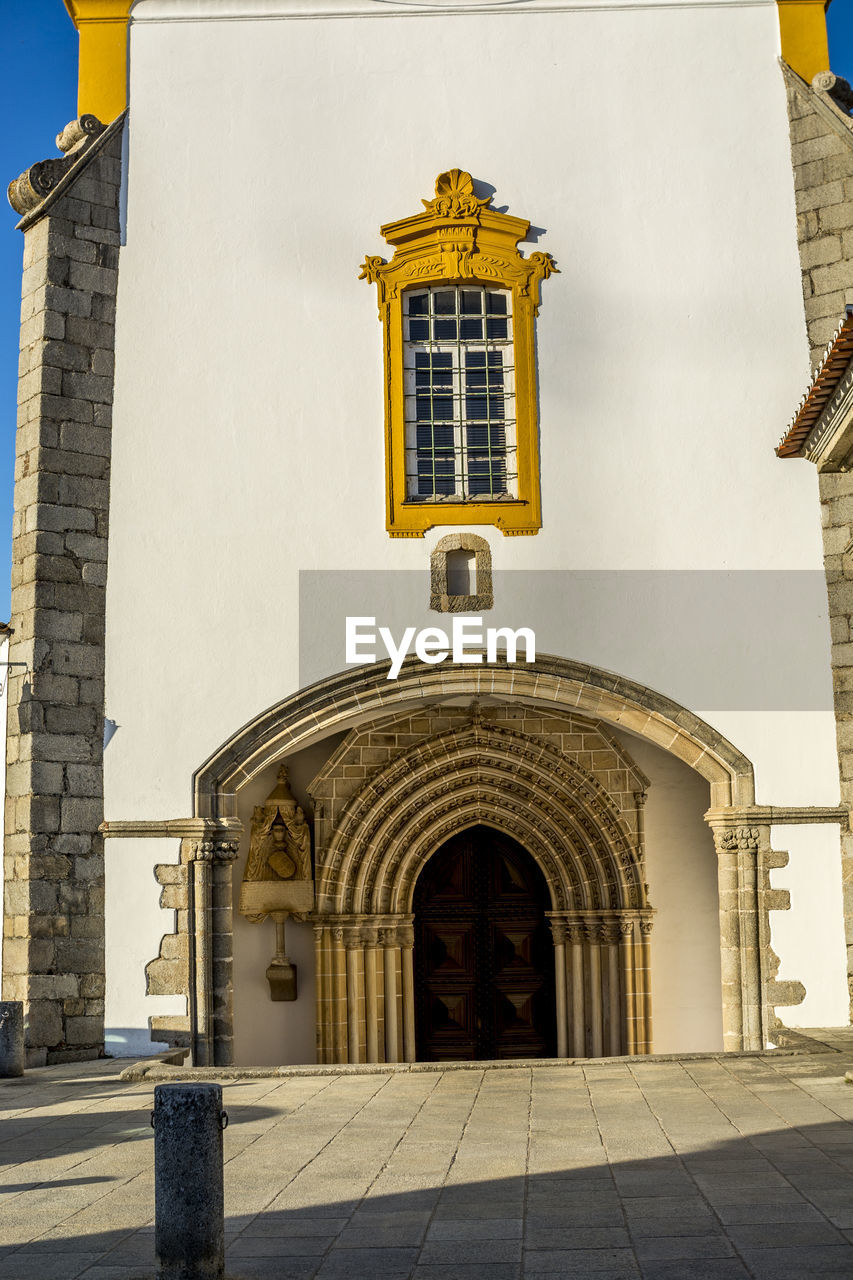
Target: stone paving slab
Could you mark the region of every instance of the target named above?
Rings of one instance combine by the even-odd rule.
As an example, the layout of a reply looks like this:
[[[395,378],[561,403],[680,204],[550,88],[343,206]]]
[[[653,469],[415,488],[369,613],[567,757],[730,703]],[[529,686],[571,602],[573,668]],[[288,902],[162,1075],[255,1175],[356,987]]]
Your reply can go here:
[[[452,1070],[233,1076],[223,1084],[230,1124],[225,1134],[227,1265],[232,1280],[487,1280],[744,1280],[798,1280],[853,1275],[853,1088],[843,1077],[853,1066],[853,1030],[815,1033],[814,1051],[781,1054],[641,1059],[528,1067],[493,1065]],[[153,1275],[153,1136],[149,1123],[154,1081],[120,1079],[122,1062],[107,1062],[31,1070],[22,1080],[0,1081],[0,1199],[0,1280],[149,1280]]]

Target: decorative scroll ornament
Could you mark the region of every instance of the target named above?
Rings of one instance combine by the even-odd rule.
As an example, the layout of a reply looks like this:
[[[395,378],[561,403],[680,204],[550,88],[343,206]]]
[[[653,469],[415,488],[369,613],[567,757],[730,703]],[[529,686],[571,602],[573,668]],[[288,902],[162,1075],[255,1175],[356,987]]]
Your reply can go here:
[[[105,128],[104,124],[93,115],[85,114],[65,126],[56,139],[57,146],[64,154],[64,158],[53,158],[37,162],[9,184],[7,192],[9,203],[18,214],[25,215],[41,203],[75,165]]]
[[[286,765],[279,769],[276,786],[263,805],[255,806],[251,827],[250,846],[241,889],[239,909],[250,921],[259,922],[272,913],[292,914],[312,910],[314,896],[311,857],[310,831],[303,812],[290,790]]]
[[[456,167],[437,175],[434,199],[421,201],[426,212],[381,227],[382,236],[397,249],[390,263],[377,256],[368,256],[361,266],[359,278],[378,285],[380,310],[387,301],[398,296],[400,286],[414,282],[433,283],[447,280],[486,279],[518,290],[521,297],[531,296],[535,315],[539,307],[539,283],[559,269],[549,253],[535,252],[525,259],[516,246],[529,232],[530,222],[491,209],[491,197],[476,197],[471,174]]]
[[[480,198],[474,194],[472,176],[456,167],[438,175],[435,186],[435,197],[431,200],[421,200],[428,213],[447,218],[478,217],[480,209],[490,203],[490,197]]]

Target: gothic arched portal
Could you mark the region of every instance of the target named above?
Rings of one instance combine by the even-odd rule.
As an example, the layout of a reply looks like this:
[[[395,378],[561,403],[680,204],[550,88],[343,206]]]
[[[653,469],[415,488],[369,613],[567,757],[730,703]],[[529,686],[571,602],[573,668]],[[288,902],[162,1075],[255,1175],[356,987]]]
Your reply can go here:
[[[418,1056],[415,1014],[420,997],[413,959],[416,886],[440,848],[469,831],[485,829],[532,860],[547,893],[555,1048],[558,1057],[647,1052],[652,1048],[647,944],[652,913],[646,894],[641,843],[610,795],[589,772],[542,737],[483,721],[476,707],[456,727],[423,738],[368,774],[334,821],[329,840],[317,839],[315,915],[318,1005],[318,1057],[323,1062],[415,1061]],[[345,743],[320,776],[325,793],[344,782],[347,755]]]
[[[415,1049],[411,955],[411,899],[419,870],[440,844],[464,828],[485,822],[520,842],[540,866],[552,897],[556,1001],[570,1011],[558,1028],[558,1053],[614,1052],[617,1017],[611,1011],[607,1026],[586,1016],[605,990],[620,992],[623,1004],[619,1043],[629,1052],[646,1052],[651,1042],[648,973],[650,915],[640,866],[616,814],[598,805],[595,789],[559,772],[547,782],[548,760],[522,762],[519,778],[501,754],[478,764],[474,750],[465,777],[429,778],[426,760],[417,805],[383,806],[379,787],[361,797],[361,818],[317,869],[318,1061],[413,1059]],[[195,773],[192,836],[183,842],[180,873],[186,878],[195,859],[212,856],[223,907],[229,892],[219,853],[234,857],[236,794],[271,765],[327,737],[396,714],[474,699],[526,709],[533,714],[575,714],[646,739],[685,762],[709,783],[711,807],[706,817],[713,828],[718,852],[724,1046],[730,1050],[762,1048],[776,1019],[772,1006],[796,1003],[803,997],[799,983],[774,981],[779,964],[769,945],[769,867],[784,865],[787,856],[770,850],[770,811],[756,807],[752,763],[716,730],[676,702],[623,676],[565,658],[540,655],[534,663],[514,667],[487,663],[475,668],[448,663],[429,669],[407,660],[396,681],[387,680],[387,662],[341,671],[272,706],[224,742]],[[222,1064],[231,1061],[231,932],[226,933],[210,999],[213,1009],[206,1032],[189,998],[190,1042],[204,1041]],[[147,967],[153,990],[188,993],[171,960],[181,940],[166,934],[159,958]],[[177,920],[191,954],[208,954],[203,914],[192,928]],[[210,856],[198,831],[218,836]],[[836,811],[814,810],[817,821],[836,821]],[[171,885],[175,868],[166,864],[156,870]],[[540,804],[527,802],[534,776]]]

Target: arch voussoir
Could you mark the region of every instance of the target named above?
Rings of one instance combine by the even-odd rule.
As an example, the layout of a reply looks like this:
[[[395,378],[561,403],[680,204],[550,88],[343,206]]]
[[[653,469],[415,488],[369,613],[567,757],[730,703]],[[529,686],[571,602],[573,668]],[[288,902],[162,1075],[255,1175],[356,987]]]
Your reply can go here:
[[[609,795],[592,776],[545,741],[504,728],[476,724],[422,741],[370,776],[345,809],[318,871],[318,898],[335,912],[373,912],[407,908],[418,869],[438,846],[448,823],[459,826],[463,812],[474,822],[487,822],[513,835],[524,829],[523,843],[536,845],[538,860],[549,884],[555,909],[614,909],[645,906],[645,889],[637,852],[621,817]]]

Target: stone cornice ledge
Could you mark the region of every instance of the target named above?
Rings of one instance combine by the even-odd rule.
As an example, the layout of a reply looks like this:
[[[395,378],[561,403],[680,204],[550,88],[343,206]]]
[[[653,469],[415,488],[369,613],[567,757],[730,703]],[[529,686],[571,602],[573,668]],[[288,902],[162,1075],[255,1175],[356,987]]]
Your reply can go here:
[[[243,831],[243,823],[237,818],[226,818],[218,819],[189,817],[167,820],[112,820],[103,822],[98,830],[106,838],[136,838],[225,839],[239,838]]]
[[[769,806],[747,805],[713,809],[709,809],[704,815],[705,820],[713,827],[761,826],[826,823],[838,823],[846,829],[849,824],[849,809],[843,806]]]
[[[456,17],[482,13],[501,14],[609,10],[675,8],[775,8],[776,0],[435,0],[434,0],[137,0],[131,14],[131,25],[155,22],[211,20],[228,21],[307,19],[418,17],[443,15]]]

